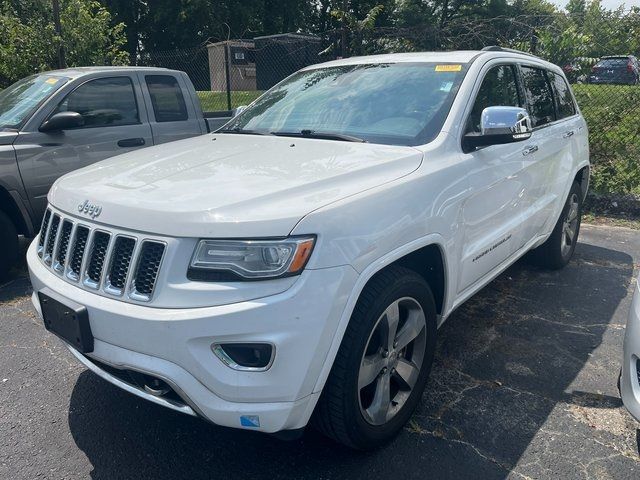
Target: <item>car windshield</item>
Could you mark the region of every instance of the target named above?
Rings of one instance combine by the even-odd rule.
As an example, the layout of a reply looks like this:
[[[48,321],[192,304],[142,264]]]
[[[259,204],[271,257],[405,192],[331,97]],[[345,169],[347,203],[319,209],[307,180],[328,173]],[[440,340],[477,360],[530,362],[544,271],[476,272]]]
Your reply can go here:
[[[17,82],[0,92],[0,129],[19,129],[23,124],[45,99],[51,95],[69,80],[68,78],[55,75],[45,74],[39,75],[31,76]]]
[[[304,136],[334,140],[357,141],[395,145],[418,145],[430,142],[440,131],[466,71],[466,65],[446,63],[384,63],[335,66],[314,69],[298,72],[272,88],[222,130],[237,133],[247,133]]]

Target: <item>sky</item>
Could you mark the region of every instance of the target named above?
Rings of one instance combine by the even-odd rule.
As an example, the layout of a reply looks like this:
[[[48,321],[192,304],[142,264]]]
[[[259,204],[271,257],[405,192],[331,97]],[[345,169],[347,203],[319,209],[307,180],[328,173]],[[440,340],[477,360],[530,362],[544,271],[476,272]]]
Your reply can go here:
[[[628,8],[635,6],[640,6],[640,0],[602,0],[602,4],[604,8],[610,9],[614,9],[618,7],[623,4]],[[552,0],[554,4],[564,7],[568,2],[568,0]]]

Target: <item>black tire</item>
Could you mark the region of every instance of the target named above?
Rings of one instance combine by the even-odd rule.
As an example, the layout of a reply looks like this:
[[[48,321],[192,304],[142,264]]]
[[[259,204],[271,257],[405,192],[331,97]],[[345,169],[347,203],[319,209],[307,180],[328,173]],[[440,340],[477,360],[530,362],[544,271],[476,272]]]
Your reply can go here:
[[[534,263],[544,268],[555,270],[563,268],[568,264],[572,257],[578,240],[581,221],[583,197],[581,188],[578,182],[574,182],[569,193],[562,211],[551,235],[541,246],[532,251],[532,259]],[[569,237],[565,231],[565,224],[571,211],[572,203],[577,201],[577,216],[572,240],[569,242]]]
[[[7,278],[9,271],[16,262],[18,255],[18,237],[16,229],[12,221],[4,212],[0,211],[0,280]]]
[[[421,399],[434,357],[437,327],[435,302],[429,286],[421,276],[406,268],[391,266],[379,273],[370,281],[361,294],[351,318],[330,374],[314,413],[312,424],[325,435],[351,448],[365,450],[379,447],[394,438],[407,422]],[[361,390],[358,386],[359,373],[365,352],[384,312],[394,302],[407,300],[421,307],[424,314],[425,324],[421,345],[424,349],[424,354],[414,386],[406,394],[401,407],[392,401],[391,405],[398,410],[386,423],[375,425],[366,420],[362,411]],[[392,367],[389,374],[390,384],[394,385],[393,375],[399,375]],[[391,356],[402,359],[408,353],[397,353],[394,349]],[[402,327],[398,327],[398,332],[402,332]],[[400,315],[402,326],[402,311]]]

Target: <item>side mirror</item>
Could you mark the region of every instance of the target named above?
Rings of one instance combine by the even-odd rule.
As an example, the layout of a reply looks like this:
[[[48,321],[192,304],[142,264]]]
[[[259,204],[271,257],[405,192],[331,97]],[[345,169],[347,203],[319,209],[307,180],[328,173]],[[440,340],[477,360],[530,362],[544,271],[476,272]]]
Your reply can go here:
[[[474,150],[479,147],[518,142],[526,140],[530,138],[532,134],[531,118],[525,109],[519,107],[497,106],[485,108],[481,115],[481,133],[467,133],[463,139],[463,146],[466,153]]]
[[[84,125],[84,120],[81,114],[71,111],[60,112],[53,115],[40,126],[39,130],[42,132],[50,132],[59,131],[81,127]]]
[[[245,105],[241,106],[239,106],[232,110],[232,116],[235,117],[239,115],[245,110],[247,109],[247,106]]]

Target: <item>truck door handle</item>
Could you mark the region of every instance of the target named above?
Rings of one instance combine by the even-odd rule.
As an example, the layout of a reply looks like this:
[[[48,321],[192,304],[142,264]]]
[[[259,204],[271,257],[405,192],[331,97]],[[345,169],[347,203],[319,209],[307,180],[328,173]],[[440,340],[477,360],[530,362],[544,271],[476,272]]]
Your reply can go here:
[[[526,146],[522,152],[523,155],[526,156],[535,152],[538,151],[538,146],[536,145],[528,145],[530,146]]]
[[[563,138],[568,138],[574,135],[575,132],[573,131],[568,131],[563,134]]]
[[[144,138],[130,138],[128,139],[123,139],[118,141],[117,144],[120,147],[126,148],[144,146],[145,142]]]

